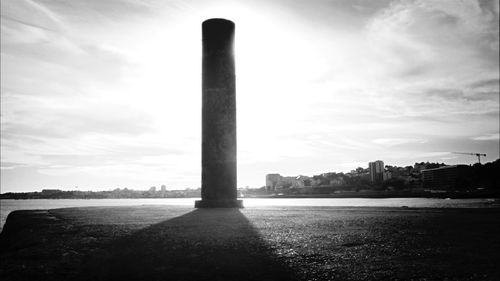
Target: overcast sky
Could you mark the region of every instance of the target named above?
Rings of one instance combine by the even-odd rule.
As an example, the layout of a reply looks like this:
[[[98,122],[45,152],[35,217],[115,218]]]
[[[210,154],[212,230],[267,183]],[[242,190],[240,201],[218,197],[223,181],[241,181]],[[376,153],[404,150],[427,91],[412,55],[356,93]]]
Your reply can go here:
[[[201,185],[201,23],[206,18],[223,17],[236,23],[236,53],[238,140],[238,187],[261,187],[267,173],[314,175],[326,172],[346,172],[379,159],[390,165],[404,166],[423,161],[444,162],[450,164],[473,164],[477,157],[449,153],[454,151],[487,153],[484,162],[499,159],[499,1],[350,1],[256,0],[252,1],[118,0],[1,0],[1,192],[38,190],[45,188],[100,190],[125,187],[143,189],[164,184],[170,189],[196,188]]]

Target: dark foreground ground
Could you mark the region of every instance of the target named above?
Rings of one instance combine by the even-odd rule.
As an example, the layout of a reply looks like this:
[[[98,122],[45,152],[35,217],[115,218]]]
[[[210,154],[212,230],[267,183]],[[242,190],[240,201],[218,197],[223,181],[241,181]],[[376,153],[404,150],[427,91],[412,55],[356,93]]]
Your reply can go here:
[[[327,207],[219,209],[193,209],[185,207],[161,206],[143,206],[139,207],[112,207],[72,208],[35,211],[17,211],[10,214],[0,238],[0,280],[400,280],[500,280],[500,209],[419,209],[397,208],[349,208]]]

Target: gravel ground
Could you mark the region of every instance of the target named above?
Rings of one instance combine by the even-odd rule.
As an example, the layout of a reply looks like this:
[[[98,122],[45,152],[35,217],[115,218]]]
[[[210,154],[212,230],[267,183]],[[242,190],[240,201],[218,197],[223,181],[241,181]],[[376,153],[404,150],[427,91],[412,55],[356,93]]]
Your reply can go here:
[[[0,238],[0,280],[6,280],[500,280],[500,209],[450,209],[295,207],[228,209],[199,209],[171,206],[139,206],[135,207],[104,207],[72,208],[32,211],[16,211],[10,214]]]

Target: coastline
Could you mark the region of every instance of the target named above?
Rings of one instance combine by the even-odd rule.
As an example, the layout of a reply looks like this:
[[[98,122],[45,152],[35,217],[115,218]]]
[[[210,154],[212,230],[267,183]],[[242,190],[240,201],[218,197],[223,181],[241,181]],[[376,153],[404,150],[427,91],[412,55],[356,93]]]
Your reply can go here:
[[[238,199],[253,198],[374,198],[442,198],[460,199],[475,198],[500,198],[500,190],[485,189],[479,190],[457,190],[453,191],[443,190],[372,190],[346,191],[326,191],[319,188],[317,189],[287,190],[280,192],[262,194],[248,193],[243,190],[238,191]],[[73,196],[69,193],[63,195],[53,196],[49,194],[38,194],[35,196],[29,196],[29,194],[5,193],[0,195],[0,200],[22,200],[55,199],[80,199],[84,200],[91,199],[173,199],[200,198],[199,194],[195,196],[178,196],[174,197],[160,196],[140,197],[134,196],[130,197],[124,196],[113,196],[107,197],[87,195],[85,197]]]
[[[254,196],[249,196],[249,198],[371,198],[375,199],[382,198],[434,198],[443,199],[447,198],[454,199],[498,198],[500,198],[500,193],[492,191],[486,190],[484,191],[457,191],[453,192],[447,191],[440,191],[436,192],[424,191],[411,192],[405,191],[348,191],[336,193],[320,194],[278,194]]]
[[[359,280],[412,279],[494,280],[500,278],[500,270],[497,265],[500,257],[500,208],[464,209],[357,207],[254,207],[242,209],[220,209],[198,210],[183,206],[136,206],[132,207],[91,207],[11,212],[0,238],[0,279],[5,280],[47,279],[58,280],[117,280],[125,278],[133,280],[148,280],[165,278],[172,280]]]

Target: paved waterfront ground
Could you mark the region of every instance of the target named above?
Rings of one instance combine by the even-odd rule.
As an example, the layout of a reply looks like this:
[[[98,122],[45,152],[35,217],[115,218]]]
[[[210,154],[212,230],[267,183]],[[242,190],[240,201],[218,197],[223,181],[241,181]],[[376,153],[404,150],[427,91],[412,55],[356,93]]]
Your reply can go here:
[[[175,206],[137,206],[133,207],[101,207],[73,208],[33,211],[18,211],[11,213],[0,237],[0,280],[398,280],[500,280],[500,209],[430,209],[353,207],[259,207],[240,209],[197,209]]]

